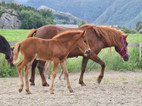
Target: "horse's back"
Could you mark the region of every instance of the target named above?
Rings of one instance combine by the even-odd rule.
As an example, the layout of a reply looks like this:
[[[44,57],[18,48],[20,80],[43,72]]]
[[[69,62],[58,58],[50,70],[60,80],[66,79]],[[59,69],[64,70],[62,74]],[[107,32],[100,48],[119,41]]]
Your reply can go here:
[[[37,31],[35,35],[35,37],[37,37],[45,39],[51,39],[56,35],[65,31],[70,30],[79,30],[76,28],[69,28],[60,26],[52,25],[46,25],[44,26],[43,26],[37,29]]]

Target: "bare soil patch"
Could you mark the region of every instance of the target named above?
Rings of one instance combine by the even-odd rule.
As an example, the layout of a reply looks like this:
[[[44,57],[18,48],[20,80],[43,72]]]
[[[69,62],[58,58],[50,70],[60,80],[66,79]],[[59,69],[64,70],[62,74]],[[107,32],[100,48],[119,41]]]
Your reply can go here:
[[[80,73],[70,73],[70,79],[71,85],[74,91],[74,93],[70,93],[67,88],[66,85],[66,81],[62,79],[63,80],[59,80],[58,75],[57,76],[54,85],[54,93],[56,94],[50,94],[48,89],[50,88],[46,87],[42,87],[41,84],[41,80],[38,74],[36,77],[35,86],[31,86],[30,89],[32,93],[33,94],[27,95],[24,89],[21,94],[18,92],[19,84],[19,78],[0,78],[0,106],[52,106],[141,106],[142,104],[142,72],[121,72],[109,71],[105,72],[105,75],[103,80],[101,84],[97,84],[97,77],[99,73],[99,72],[92,71],[90,72],[85,73],[85,77],[84,77],[86,85],[87,86],[83,87],[78,84],[78,80]],[[50,80],[47,79],[47,81],[50,85]]]

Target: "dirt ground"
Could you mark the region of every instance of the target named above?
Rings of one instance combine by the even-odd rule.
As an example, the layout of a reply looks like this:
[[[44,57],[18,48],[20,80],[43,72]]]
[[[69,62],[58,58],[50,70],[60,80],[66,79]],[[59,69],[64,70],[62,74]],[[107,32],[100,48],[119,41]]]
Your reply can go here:
[[[142,106],[142,72],[121,72],[109,71],[105,72],[105,75],[103,80],[101,84],[97,84],[97,77],[99,73],[99,72],[92,71],[90,72],[85,73],[85,77],[84,77],[86,85],[87,86],[83,87],[78,84],[78,80],[80,73],[70,73],[70,79],[71,85],[74,91],[74,93],[69,93],[69,92],[66,86],[66,81],[62,79],[63,80],[58,80],[59,78],[58,79],[59,73],[57,76],[54,85],[54,93],[56,94],[50,94],[48,89],[50,88],[46,87],[42,87],[41,85],[41,81],[39,75],[36,76],[35,86],[30,87],[32,94],[28,95],[23,89],[22,93],[18,93],[19,78],[0,78],[0,106]],[[50,84],[50,80],[47,80],[49,84]]]

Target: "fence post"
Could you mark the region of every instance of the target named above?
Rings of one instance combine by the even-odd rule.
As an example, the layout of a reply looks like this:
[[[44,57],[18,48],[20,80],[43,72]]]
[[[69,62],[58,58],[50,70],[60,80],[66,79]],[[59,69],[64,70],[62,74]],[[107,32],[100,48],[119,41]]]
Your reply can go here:
[[[139,60],[141,57],[141,51],[142,43],[139,43]]]
[[[110,56],[109,54],[109,58],[113,57],[112,56],[112,51],[110,46],[109,52]]]

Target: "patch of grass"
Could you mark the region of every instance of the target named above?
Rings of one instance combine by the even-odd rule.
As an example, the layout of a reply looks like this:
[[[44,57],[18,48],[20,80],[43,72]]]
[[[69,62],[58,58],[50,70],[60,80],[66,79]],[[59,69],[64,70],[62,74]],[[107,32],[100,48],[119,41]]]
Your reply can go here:
[[[0,29],[0,34],[6,38],[9,42],[15,42],[22,41],[26,38],[29,31],[30,30],[14,30],[4,29]]]

